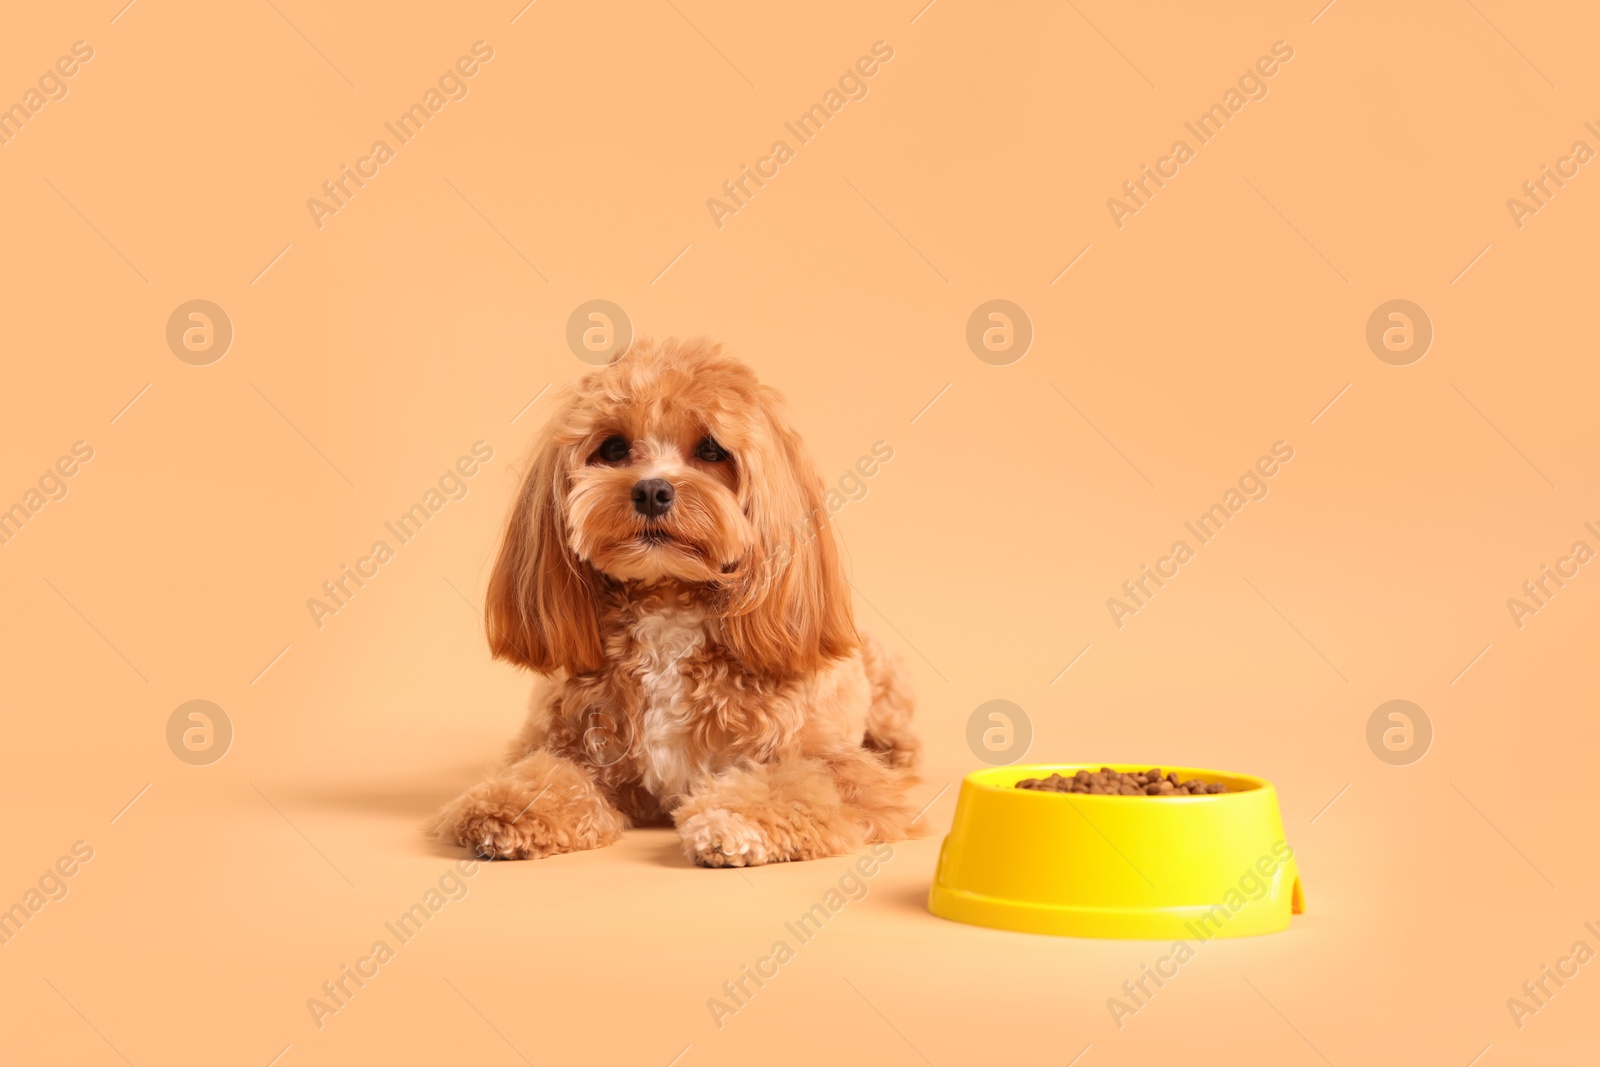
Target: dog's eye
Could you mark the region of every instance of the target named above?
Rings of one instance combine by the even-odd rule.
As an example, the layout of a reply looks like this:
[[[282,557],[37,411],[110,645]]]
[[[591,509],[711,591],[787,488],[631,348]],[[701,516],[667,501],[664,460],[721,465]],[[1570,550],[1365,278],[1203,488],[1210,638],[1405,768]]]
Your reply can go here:
[[[603,461],[610,463],[619,463],[627,458],[630,450],[629,442],[621,436],[613,436],[604,440],[597,451],[597,456]]]
[[[698,443],[696,450],[696,457],[704,462],[715,463],[727,460],[730,455],[713,439],[707,436]]]

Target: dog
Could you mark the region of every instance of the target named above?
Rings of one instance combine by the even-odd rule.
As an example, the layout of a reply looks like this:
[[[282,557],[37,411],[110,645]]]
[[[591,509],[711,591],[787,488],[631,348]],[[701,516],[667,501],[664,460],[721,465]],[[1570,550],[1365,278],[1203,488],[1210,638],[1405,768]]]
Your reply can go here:
[[[674,825],[690,861],[703,867],[740,867],[825,857],[914,836],[917,817],[906,804],[920,745],[910,729],[914,700],[904,664],[876,638],[857,630],[820,480],[775,391],[713,342],[636,341],[625,355],[570,386],[538,440],[509,518],[487,591],[486,629],[493,656],[550,677],[502,766],[446,806],[430,825],[437,837],[491,860],[540,858],[610,845],[630,826]]]

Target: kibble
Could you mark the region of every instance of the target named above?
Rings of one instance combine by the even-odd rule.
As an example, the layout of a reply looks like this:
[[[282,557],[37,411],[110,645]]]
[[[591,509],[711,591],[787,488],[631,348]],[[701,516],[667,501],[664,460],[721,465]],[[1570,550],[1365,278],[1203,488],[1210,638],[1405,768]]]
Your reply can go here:
[[[1175,772],[1163,773],[1159,767],[1137,772],[1119,772],[1104,766],[1097,772],[1081,770],[1069,777],[1054,772],[1048,778],[1031,778],[1016,782],[1016,788],[1040,791],[1094,795],[1151,796],[1186,796],[1218,794],[1228,792],[1227,786],[1218,782],[1207,783],[1199,779],[1180,780]]]

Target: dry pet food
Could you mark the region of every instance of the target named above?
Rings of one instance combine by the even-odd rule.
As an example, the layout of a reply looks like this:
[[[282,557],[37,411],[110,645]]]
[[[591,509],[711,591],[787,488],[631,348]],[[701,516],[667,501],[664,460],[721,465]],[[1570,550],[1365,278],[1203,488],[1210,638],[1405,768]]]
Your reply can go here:
[[[1163,774],[1159,768],[1134,773],[1118,772],[1109,767],[1102,767],[1097,773],[1082,769],[1069,778],[1055,772],[1046,778],[1031,778],[1016,782],[1016,788],[1066,793],[1137,796],[1185,796],[1224,793],[1229,790],[1222,783],[1207,783],[1197,779],[1180,781],[1176,773]]]

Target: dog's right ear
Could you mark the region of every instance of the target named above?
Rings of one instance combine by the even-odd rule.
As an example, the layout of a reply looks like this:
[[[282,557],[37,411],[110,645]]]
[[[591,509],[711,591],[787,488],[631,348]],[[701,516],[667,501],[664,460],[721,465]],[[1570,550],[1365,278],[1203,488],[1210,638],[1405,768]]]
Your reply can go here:
[[[491,653],[497,658],[547,674],[563,669],[573,674],[597,671],[602,665],[602,648],[598,624],[593,570],[568,549],[565,525],[566,471],[560,463],[553,432],[547,429],[542,437],[533,462],[519,490],[488,587],[485,619]]]

